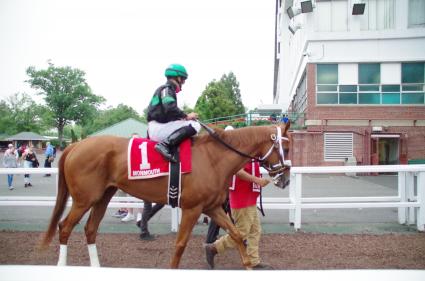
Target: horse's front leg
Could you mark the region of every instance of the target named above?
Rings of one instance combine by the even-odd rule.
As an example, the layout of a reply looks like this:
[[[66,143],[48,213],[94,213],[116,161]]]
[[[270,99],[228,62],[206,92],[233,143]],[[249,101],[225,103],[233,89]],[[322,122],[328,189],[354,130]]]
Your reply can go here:
[[[199,207],[189,209],[182,209],[182,215],[181,222],[178,233],[176,243],[175,252],[170,265],[171,268],[178,268],[181,258],[186,246],[192,231],[201,213],[201,208]]]
[[[252,265],[246,251],[246,247],[244,243],[243,238],[238,230],[234,225],[230,219],[226,214],[221,206],[207,213],[211,218],[217,224],[222,228],[227,231],[230,236],[236,244],[244,267],[248,268]]]

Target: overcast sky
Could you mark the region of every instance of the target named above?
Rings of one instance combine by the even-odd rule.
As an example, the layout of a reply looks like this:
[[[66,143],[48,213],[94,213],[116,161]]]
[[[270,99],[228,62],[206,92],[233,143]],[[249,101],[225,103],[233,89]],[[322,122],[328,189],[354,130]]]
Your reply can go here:
[[[39,69],[47,68],[49,59],[57,66],[70,66],[85,71],[87,81],[95,94],[104,96],[107,100],[106,105],[116,106],[120,103],[132,106],[141,114],[146,107],[155,89],[166,81],[162,73],[170,63],[180,63],[186,67],[189,77],[179,97],[180,107],[185,103],[192,107],[209,82],[233,71],[239,80],[243,104],[251,110],[262,103],[272,103],[273,75],[275,0],[140,0],[0,0],[0,100],[18,92],[35,93],[24,81],[28,78],[25,71],[31,65]],[[41,97],[32,96],[39,102]]]

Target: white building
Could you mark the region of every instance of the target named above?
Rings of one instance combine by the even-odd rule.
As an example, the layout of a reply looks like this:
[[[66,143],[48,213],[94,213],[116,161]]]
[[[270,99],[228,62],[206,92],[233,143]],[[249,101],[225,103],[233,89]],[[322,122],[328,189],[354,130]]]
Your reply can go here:
[[[280,104],[287,109],[305,72],[307,63],[337,63],[342,65],[338,68],[339,84],[359,84],[358,74],[358,63],[376,62],[381,63],[381,84],[401,84],[401,62],[408,62],[425,61],[425,0],[325,0],[307,1],[277,0],[278,9],[277,14],[277,46],[278,72],[274,97],[274,103]],[[312,12],[302,13],[290,19],[288,9],[296,13],[301,6],[301,2],[313,2]],[[360,15],[352,15],[354,3],[364,3],[364,13]],[[295,33],[290,32],[290,26]]]
[[[406,163],[411,160],[425,160],[425,148],[423,144],[425,139],[425,0],[276,0],[276,49],[274,103],[280,105],[282,109],[304,114],[304,131],[297,132],[296,138],[301,145],[293,150],[298,158],[294,161],[301,165],[329,165],[333,161],[340,161],[354,156],[359,164],[383,164]]]

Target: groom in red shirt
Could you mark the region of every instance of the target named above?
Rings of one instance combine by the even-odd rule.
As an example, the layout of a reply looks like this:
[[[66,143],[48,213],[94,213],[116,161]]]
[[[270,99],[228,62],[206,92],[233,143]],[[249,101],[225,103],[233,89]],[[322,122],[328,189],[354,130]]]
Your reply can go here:
[[[236,176],[233,176],[232,183],[229,194],[229,199],[232,217],[236,227],[242,236],[247,245],[247,252],[253,269],[273,269],[269,265],[260,262],[259,251],[259,242],[261,235],[261,225],[257,209],[257,199],[260,193],[260,189],[271,182],[267,179],[261,178],[259,166],[258,162],[248,162],[244,168],[237,172]],[[214,257],[217,253],[221,253],[230,248],[237,246],[231,236],[227,234],[213,243],[205,245],[207,263],[212,270],[214,267]]]

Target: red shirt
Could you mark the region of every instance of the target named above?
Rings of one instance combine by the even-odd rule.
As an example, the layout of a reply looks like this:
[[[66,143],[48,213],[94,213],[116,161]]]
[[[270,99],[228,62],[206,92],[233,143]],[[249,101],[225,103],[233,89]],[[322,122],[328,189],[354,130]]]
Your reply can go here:
[[[236,176],[233,176],[233,184],[230,188],[229,196],[230,206],[233,209],[238,209],[252,206],[256,205],[257,199],[260,193],[260,189],[261,187],[254,183],[247,181],[243,180]],[[250,162],[245,165],[244,169],[247,173],[255,176],[260,177],[260,171],[258,162]],[[254,168],[254,174],[252,173]]]

